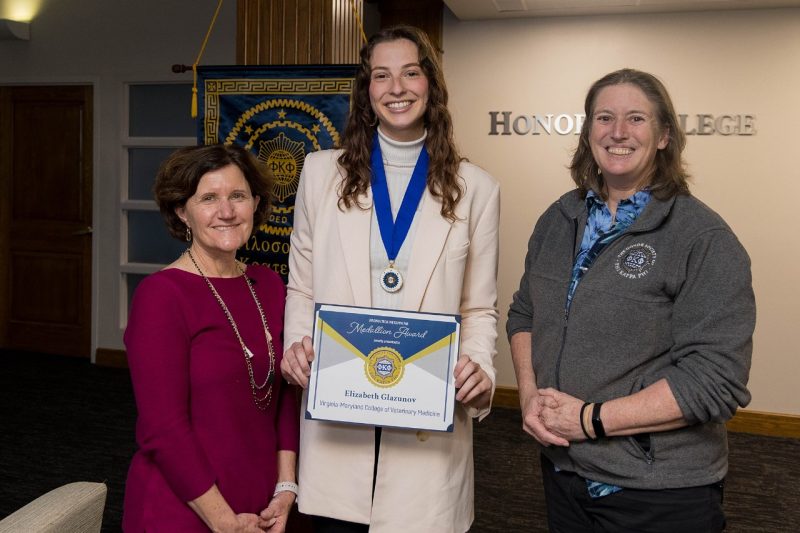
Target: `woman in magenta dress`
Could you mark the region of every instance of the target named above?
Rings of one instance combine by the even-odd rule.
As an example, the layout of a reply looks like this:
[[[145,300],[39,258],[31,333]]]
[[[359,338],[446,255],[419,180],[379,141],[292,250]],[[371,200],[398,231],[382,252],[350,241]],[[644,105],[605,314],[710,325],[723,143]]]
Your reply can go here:
[[[268,214],[272,182],[247,150],[231,146],[215,145],[181,149],[174,153],[160,168],[153,191],[171,235],[189,241],[189,249],[168,267],[144,279],[137,289],[131,307],[125,341],[138,412],[136,435],[139,447],[128,472],[123,519],[124,531],[180,531],[283,532],[296,495],[295,468],[298,439],[298,417],[293,392],[280,375],[285,287],[277,274],[265,267],[239,263],[234,256]]]

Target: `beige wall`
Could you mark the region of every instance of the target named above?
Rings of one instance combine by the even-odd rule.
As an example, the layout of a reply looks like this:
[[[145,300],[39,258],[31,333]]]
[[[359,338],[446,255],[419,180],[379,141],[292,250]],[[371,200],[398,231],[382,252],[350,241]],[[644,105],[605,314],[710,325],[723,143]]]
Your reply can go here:
[[[504,331],[506,311],[521,275],[527,240],[537,218],[549,204],[573,185],[565,169],[576,141],[576,135],[489,136],[489,111],[509,111],[513,114],[582,113],[583,98],[590,84],[604,74],[622,67],[635,67],[658,75],[667,85],[679,114],[755,114],[755,136],[689,136],[685,155],[694,178],[692,191],[727,220],[751,255],[758,312],[750,387],[754,397],[750,409],[800,415],[798,344],[794,336],[800,327],[800,242],[796,231],[800,193],[800,136],[796,127],[800,124],[800,9],[789,9],[704,13],[533,19],[462,22],[446,16],[444,30],[445,68],[458,143],[465,154],[502,182],[501,253],[499,284],[501,327]],[[502,334],[497,361],[499,386],[516,386],[508,345]]]

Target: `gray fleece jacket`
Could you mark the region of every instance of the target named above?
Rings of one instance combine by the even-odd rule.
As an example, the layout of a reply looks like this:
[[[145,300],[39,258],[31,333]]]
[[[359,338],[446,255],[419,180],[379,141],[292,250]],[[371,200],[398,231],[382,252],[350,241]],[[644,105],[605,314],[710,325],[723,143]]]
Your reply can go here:
[[[584,200],[577,190],[565,194],[541,216],[530,239],[523,277],[510,307],[507,329],[509,338],[519,332],[532,332],[532,361],[538,388],[553,387],[587,402],[602,402],[634,393],[662,379],[666,379],[689,427],[650,434],[643,439],[613,437],[594,442],[576,442],[565,448],[552,446],[541,450],[558,468],[595,480],[630,488],[655,489],[699,486],[720,481],[727,473],[727,441],[724,423],[751,400],[746,386],[749,373],[755,316],[749,257],[727,224],[714,212],[693,196],[679,196],[663,201],[653,198],[629,229],[600,253],[577,287],[569,314],[565,317],[565,302],[573,263],[580,246],[588,214]]]

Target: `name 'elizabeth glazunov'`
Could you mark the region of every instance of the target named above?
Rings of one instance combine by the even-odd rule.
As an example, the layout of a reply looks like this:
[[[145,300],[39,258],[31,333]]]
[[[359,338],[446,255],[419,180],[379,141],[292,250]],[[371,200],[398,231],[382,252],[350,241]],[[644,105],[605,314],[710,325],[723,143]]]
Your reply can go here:
[[[416,403],[416,398],[411,397],[397,396],[386,393],[381,394],[361,391],[357,391],[346,389],[345,392],[345,397],[368,398],[366,399],[384,400],[407,403]]]
[[[396,339],[401,338],[417,338],[424,339],[429,331],[427,330],[416,332],[418,331],[413,331],[408,327],[404,326],[399,328],[395,331],[379,325],[367,325],[360,322],[354,321],[351,322],[348,334],[356,333],[363,334],[371,334],[376,335],[391,336]]]

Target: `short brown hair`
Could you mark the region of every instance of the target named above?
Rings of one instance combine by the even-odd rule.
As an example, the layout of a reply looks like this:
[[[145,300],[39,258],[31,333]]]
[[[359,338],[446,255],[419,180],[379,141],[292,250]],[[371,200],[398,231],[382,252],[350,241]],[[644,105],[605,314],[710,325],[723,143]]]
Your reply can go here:
[[[175,210],[184,206],[190,197],[194,195],[202,177],[207,173],[233,164],[241,170],[250,188],[253,195],[260,198],[253,220],[253,232],[267,219],[273,194],[273,177],[265,165],[261,164],[248,150],[236,145],[215,144],[211,145],[186,147],[176,150],[162,163],[157,174],[153,190],[155,198],[170,234],[177,239],[184,240],[186,232],[186,224],[178,217]]]
[[[586,117],[581,130],[579,140],[570,166],[571,176],[583,195],[592,189],[599,194],[603,194],[602,177],[591,150],[589,139],[593,122],[592,118],[595,107],[597,94],[604,88],[615,85],[630,84],[640,89],[655,108],[657,124],[660,132],[668,131],[668,143],[666,147],[656,152],[654,173],[649,182],[649,189],[657,198],[664,199],[680,194],[689,194],[688,180],[689,176],[682,158],[682,153],[686,144],[686,136],[681,128],[670,97],[663,83],[652,74],[632,69],[622,69],[606,75],[594,83],[588,91],[584,105]]]

